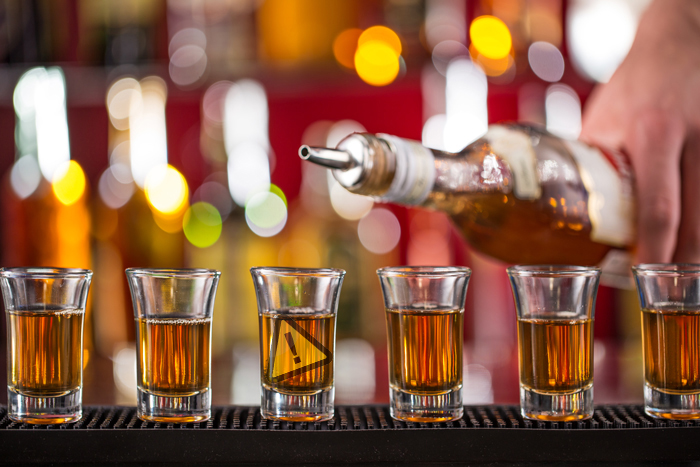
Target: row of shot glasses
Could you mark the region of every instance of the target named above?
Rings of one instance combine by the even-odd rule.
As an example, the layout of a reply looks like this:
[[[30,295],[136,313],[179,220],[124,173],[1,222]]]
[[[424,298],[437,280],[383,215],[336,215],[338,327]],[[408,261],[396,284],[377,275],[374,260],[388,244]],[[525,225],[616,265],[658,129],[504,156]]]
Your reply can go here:
[[[44,424],[75,422],[82,417],[82,338],[84,315],[92,271],[77,269],[37,268],[7,268],[0,270],[0,279],[8,325],[8,415],[14,421]],[[378,270],[386,311],[391,416],[401,421],[438,422],[460,419],[463,415],[462,390],[464,306],[471,270],[465,267],[389,267]],[[593,321],[600,270],[594,267],[545,265],[508,267],[517,313],[521,411],[524,418],[553,421],[585,420],[593,415]],[[136,322],[137,356],[137,414],[144,421],[184,423],[202,422],[211,416],[211,341],[212,315],[220,271],[204,269],[126,269]],[[310,269],[259,267],[251,270],[257,296],[260,331],[262,417],[294,421],[324,421],[334,417],[335,325],[344,271],[339,269]],[[700,418],[700,359],[696,348],[700,342],[700,264],[650,264],[633,267],[642,310],[646,412],[655,417],[679,419]]]

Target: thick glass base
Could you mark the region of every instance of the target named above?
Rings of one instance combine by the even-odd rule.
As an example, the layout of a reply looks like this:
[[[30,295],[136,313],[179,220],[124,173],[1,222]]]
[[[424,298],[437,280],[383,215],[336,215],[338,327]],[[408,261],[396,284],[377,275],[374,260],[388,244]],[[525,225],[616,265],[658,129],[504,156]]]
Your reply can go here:
[[[547,421],[574,421],[588,419],[593,415],[593,385],[591,384],[582,389],[569,393],[540,393],[522,385],[520,387],[521,412],[522,416],[529,419]]]
[[[390,407],[390,413],[393,418],[403,421],[418,422],[439,422],[455,420],[462,417],[464,409],[462,403],[461,386],[438,394],[431,395],[421,394],[415,394],[392,387],[390,391],[391,402]]]
[[[179,423],[189,423],[205,421],[209,419],[211,415],[211,391],[208,389],[192,395],[182,396],[166,396],[151,394],[138,387],[137,393],[138,401],[137,399],[138,416],[141,420],[152,422]]]
[[[645,383],[644,393],[645,403],[645,412],[654,417],[666,419],[675,419],[679,420],[700,419],[700,392],[681,394],[664,392]]]
[[[282,393],[264,384],[262,386],[261,409],[262,416],[265,418],[272,418],[295,422],[317,422],[330,420],[334,415],[334,396],[335,392],[333,387],[321,390],[317,393],[304,395],[295,395]]]
[[[12,420],[18,422],[24,422],[34,424],[58,424],[74,422],[78,420],[82,417],[82,390],[78,388],[64,395],[47,397],[39,397],[24,395],[8,387],[8,417]]]

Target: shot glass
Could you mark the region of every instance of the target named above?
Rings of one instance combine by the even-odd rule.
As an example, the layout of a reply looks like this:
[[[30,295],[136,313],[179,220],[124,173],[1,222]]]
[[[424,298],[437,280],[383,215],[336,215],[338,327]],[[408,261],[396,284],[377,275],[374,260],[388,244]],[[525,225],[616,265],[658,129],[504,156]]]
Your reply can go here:
[[[463,376],[463,323],[465,298],[471,270],[465,267],[389,267],[377,270],[385,303],[387,326],[391,416],[399,420],[417,422],[438,422],[460,419],[463,414],[462,396]]]
[[[641,264],[633,267],[642,313],[642,335],[644,370],[644,396],[646,413],[657,418],[674,419],[700,419],[700,264]]]
[[[0,280],[7,320],[8,337],[7,342],[8,417],[14,421],[38,424],[55,424],[78,421],[82,415],[83,326],[86,303],[92,271],[81,269],[37,268],[10,268],[0,270]]]
[[[543,265],[539,266],[515,266],[507,269],[511,284],[517,313],[521,411],[523,416],[531,419],[553,421],[572,421],[590,418],[593,413],[593,332],[595,301],[601,271],[594,267]]]
[[[187,423],[207,420],[211,414],[211,393],[210,384],[212,315],[220,272],[208,269],[126,269],[133,304],[136,330],[137,352],[137,415],[144,421],[176,423]]]
[[[338,269],[308,269],[259,267],[251,269],[257,297],[260,327],[261,377],[261,412],[263,417],[294,421],[322,421],[331,419],[334,414],[334,377],[335,327],[339,296],[345,271]]]

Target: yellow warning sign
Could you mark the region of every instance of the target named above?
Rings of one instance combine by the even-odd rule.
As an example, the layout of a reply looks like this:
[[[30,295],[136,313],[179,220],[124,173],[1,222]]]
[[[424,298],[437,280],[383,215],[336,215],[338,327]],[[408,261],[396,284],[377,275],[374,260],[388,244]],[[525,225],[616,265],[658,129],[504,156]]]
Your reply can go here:
[[[273,359],[270,366],[272,368],[271,375],[271,382],[279,382],[292,377],[331,363],[333,354],[314,337],[292,319],[281,319],[276,322],[273,337],[273,347],[270,354]]]

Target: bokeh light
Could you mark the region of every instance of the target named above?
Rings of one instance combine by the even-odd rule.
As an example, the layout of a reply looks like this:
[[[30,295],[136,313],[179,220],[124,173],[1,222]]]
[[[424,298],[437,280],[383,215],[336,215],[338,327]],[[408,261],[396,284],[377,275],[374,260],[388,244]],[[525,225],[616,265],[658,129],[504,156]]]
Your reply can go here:
[[[557,47],[547,42],[540,41],[532,43],[528,50],[528,58],[530,66],[535,74],[544,81],[553,82],[559,81],[562,77],[564,72],[565,66],[564,58]]]
[[[260,192],[253,195],[246,204],[245,209],[245,215],[246,221],[250,229],[256,234],[262,237],[270,237],[279,233],[285,226],[287,219],[287,208],[285,202],[276,194],[269,192]]]
[[[54,177],[52,183],[52,190],[58,200],[65,205],[71,205],[78,201],[85,193],[86,185],[86,178],[83,170],[76,161],[70,160],[57,168],[54,172]]]
[[[124,182],[122,177],[117,175],[120,171],[119,166],[112,165],[104,171],[99,180],[98,185],[98,193],[105,205],[112,209],[118,209],[126,204],[131,198],[135,191],[135,184],[131,181]]]
[[[561,84],[554,84],[547,88],[545,102],[546,126],[548,131],[563,138],[572,139],[577,139],[580,133],[582,124],[581,109],[581,103],[577,93],[571,87]]]
[[[469,51],[465,45],[460,42],[453,40],[446,40],[437,44],[432,50],[431,57],[435,69],[443,76],[446,74],[447,68],[450,62],[460,57],[469,57]]]
[[[210,246],[217,242],[221,235],[222,229],[222,218],[218,211],[213,205],[203,202],[196,202],[187,209],[183,218],[183,231],[188,241],[198,248],[205,248]]]
[[[639,11],[634,12],[632,3],[643,7],[647,2],[628,2],[621,0],[577,0],[572,1],[567,11],[567,26],[566,31],[570,56],[575,67],[584,74],[598,82],[607,82],[625,57],[631,46],[635,36]]]
[[[370,41],[358,46],[355,56],[355,67],[359,77],[368,84],[375,86],[381,86],[388,85],[396,79],[400,70],[400,66],[399,57],[391,46],[383,42],[377,41]]]
[[[229,190],[232,198],[237,205],[242,206],[246,206],[247,201],[253,194],[261,191],[268,192],[270,185],[270,170],[268,156],[264,149],[260,145],[250,142],[237,145],[229,155],[228,166],[228,174]]]
[[[358,40],[363,31],[357,28],[351,28],[343,31],[337,35],[333,43],[333,51],[335,59],[343,66],[349,69],[355,69],[354,60],[355,53],[358,47]]]
[[[435,49],[440,43],[448,41],[463,44],[466,42],[467,29],[466,18],[466,2],[462,0],[429,0],[425,2],[425,16],[424,31],[428,49]]]
[[[347,119],[334,122],[327,132],[325,143],[326,147],[335,148],[346,137],[353,133],[360,133],[368,131],[363,125],[354,120]]]
[[[281,198],[284,203],[287,208],[288,206],[288,202],[285,194],[284,193],[281,188],[274,184],[270,184],[269,188],[269,192],[274,194]]]
[[[468,59],[459,59],[454,61],[449,65],[446,77],[446,118],[444,136],[444,145],[446,150],[454,152],[459,151],[486,133],[488,126],[488,113],[487,104],[488,82],[482,70]]]
[[[229,156],[236,146],[242,143],[256,143],[267,152],[269,148],[269,133],[268,129],[269,115],[267,97],[264,87],[258,82],[247,78],[236,82],[229,88],[225,98],[223,119],[224,133],[224,139],[226,150]]]
[[[167,149],[167,135],[166,130],[165,107],[167,95],[167,86],[161,78],[154,76],[150,76],[140,81],[142,106],[137,107],[131,107],[129,116],[130,138],[130,162],[133,179],[139,187],[144,188],[147,175],[156,167],[164,167],[168,162]]]
[[[36,155],[41,173],[45,179],[49,181],[53,180],[54,171],[70,159],[70,151],[66,105],[66,87],[63,73],[61,69],[57,67],[47,68],[39,67],[28,70],[20,77],[13,93],[13,104],[18,118],[16,136],[18,150],[21,155]]]
[[[36,191],[41,181],[41,175],[37,160],[32,156],[23,156],[16,160],[12,167],[10,175],[10,182],[13,190],[19,198],[24,199],[28,197]]]
[[[402,51],[402,45],[399,36],[394,31],[387,27],[383,26],[373,26],[362,32],[358,39],[358,48],[367,43],[375,41],[383,43],[390,47],[394,52],[397,57],[401,55]]]
[[[445,151],[444,142],[444,136],[446,121],[446,114],[436,114],[427,119],[423,126],[422,133],[422,144],[427,147]]]
[[[390,211],[384,208],[375,208],[367,215],[360,220],[358,224],[358,236],[362,245],[369,251],[376,254],[384,254],[389,252],[397,246],[400,239],[401,230],[399,222],[395,215]]]
[[[401,69],[401,55],[402,47],[400,39],[394,31],[384,26],[374,26],[365,30],[358,39],[358,43],[354,58],[354,65],[359,77],[367,83],[376,86],[388,85],[396,79]]]
[[[512,40],[510,32],[506,24],[501,20],[492,16],[485,15],[477,18],[471,24],[469,32],[472,43],[479,53],[490,59],[503,59],[509,54],[512,46]]]
[[[374,205],[374,201],[369,197],[356,194],[350,192],[341,186],[335,179],[330,189],[330,198],[332,206],[336,213],[345,219],[352,220],[357,220],[362,218],[368,214]]]
[[[196,28],[185,28],[174,34],[169,45],[169,54],[170,58],[169,73],[172,80],[177,86],[189,86],[198,82],[203,76],[207,67],[207,61],[206,47],[207,41],[204,32]]]
[[[110,120],[115,129],[120,130],[129,130],[129,117],[130,113],[137,110],[142,103],[141,98],[141,88],[138,81],[131,77],[127,77],[115,81],[110,87],[106,99],[106,103]]]
[[[222,219],[226,219],[233,209],[234,205],[233,200],[231,199],[229,191],[226,186],[219,182],[214,180],[203,183],[194,193],[192,199],[193,203],[200,202],[204,202],[213,205],[217,210],[222,218]]]
[[[145,184],[145,195],[150,205],[157,211],[162,214],[171,215],[175,214],[182,210],[187,204],[189,192],[187,183],[184,177],[177,169],[170,165],[155,167],[147,176]]]
[[[511,55],[506,55],[505,57],[498,59],[491,59],[477,52],[475,48],[473,48],[475,52],[474,60],[481,68],[486,75],[492,78],[501,77],[498,81],[500,83],[509,82],[515,75],[515,63]],[[504,79],[505,78],[512,78],[510,79]]]

